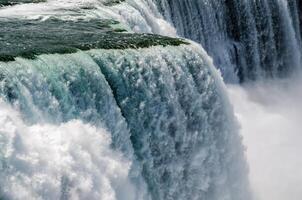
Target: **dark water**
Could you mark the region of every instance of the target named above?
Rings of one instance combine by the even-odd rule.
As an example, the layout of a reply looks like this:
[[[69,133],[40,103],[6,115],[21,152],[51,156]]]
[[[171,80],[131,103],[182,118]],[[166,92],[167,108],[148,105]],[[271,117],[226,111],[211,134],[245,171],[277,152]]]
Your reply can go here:
[[[75,52],[78,50],[101,49],[115,49],[138,48],[144,48],[159,45],[173,45],[177,46],[181,44],[189,44],[182,39],[178,39],[157,35],[145,34],[129,33],[124,29],[111,27],[118,24],[118,22],[113,20],[88,20],[66,21],[54,18],[41,21],[42,20],[29,20],[7,19],[4,18],[0,20],[0,43],[1,47],[0,52],[0,61],[12,61],[15,57],[19,56],[27,58],[34,58],[36,55],[54,53],[70,53]]]

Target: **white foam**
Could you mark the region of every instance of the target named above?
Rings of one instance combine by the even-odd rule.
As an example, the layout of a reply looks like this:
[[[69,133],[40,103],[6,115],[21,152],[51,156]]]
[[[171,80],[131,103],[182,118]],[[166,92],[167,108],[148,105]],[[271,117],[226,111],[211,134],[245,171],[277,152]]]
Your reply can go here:
[[[74,120],[60,124],[40,124],[28,125],[21,117],[18,111],[0,100],[0,177],[1,181],[0,185],[1,191],[7,197],[11,199],[53,199],[58,199],[67,197],[71,199],[104,199],[108,200],[121,199],[134,199],[134,193],[128,175],[131,166],[131,162],[123,158],[121,154],[110,149],[111,140],[110,136],[105,130],[84,123],[79,120]]]

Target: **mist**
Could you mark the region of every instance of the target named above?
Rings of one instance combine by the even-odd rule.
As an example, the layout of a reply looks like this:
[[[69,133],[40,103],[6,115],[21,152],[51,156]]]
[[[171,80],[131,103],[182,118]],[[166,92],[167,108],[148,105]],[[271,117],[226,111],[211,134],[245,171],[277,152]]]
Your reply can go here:
[[[302,133],[301,129],[302,119],[302,77],[288,80],[259,82],[243,86],[233,85],[228,85],[228,92],[238,120],[241,126],[241,132],[246,150],[246,154],[250,171],[249,176],[253,192],[256,200],[300,200],[302,195]]]

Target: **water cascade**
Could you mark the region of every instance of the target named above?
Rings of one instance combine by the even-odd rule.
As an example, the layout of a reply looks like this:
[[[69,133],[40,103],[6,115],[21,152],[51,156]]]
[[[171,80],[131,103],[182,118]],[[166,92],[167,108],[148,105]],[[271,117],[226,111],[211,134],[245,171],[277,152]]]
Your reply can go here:
[[[0,12],[3,17],[13,9],[30,8],[23,14],[3,18],[0,23],[5,28],[0,30],[1,41],[0,72],[0,94],[1,100],[0,119],[1,127],[0,178],[0,198],[7,199],[143,199],[222,199],[237,200],[249,198],[249,185],[247,179],[247,168],[237,126],[220,77],[211,60],[201,47],[188,41],[157,35],[127,31],[115,18],[111,19],[90,17],[93,12],[101,12],[99,7],[95,10],[72,15],[61,15],[57,8],[46,7],[44,11],[36,10],[35,6],[47,5],[52,1],[35,4],[26,4],[4,7]],[[77,12],[70,8],[66,9],[72,13]],[[145,24],[137,27],[148,27]]]
[[[165,200],[243,200],[288,197],[290,189],[273,197],[269,192],[274,190],[269,183],[259,181],[262,174],[256,168],[267,165],[265,161],[256,163],[252,154],[259,151],[252,148],[247,150],[248,163],[252,169],[249,177],[239,125],[235,117],[233,109],[228,99],[228,92],[235,107],[235,113],[241,124],[245,145],[253,146],[254,130],[262,134],[265,128],[254,128],[251,124],[254,116],[245,112],[255,99],[244,96],[246,92],[252,96],[254,87],[271,79],[283,79],[290,80],[290,76],[299,72],[301,60],[301,3],[294,0],[90,0],[0,0],[0,200],[40,199]],[[241,83],[245,86],[224,86],[223,79],[228,83]],[[299,191],[293,186],[293,199],[299,199]],[[263,149],[262,160],[270,160],[265,156],[271,154]],[[282,177],[292,183],[300,183],[300,178],[296,181]],[[260,106],[270,104],[266,102],[256,103]],[[274,107],[283,116],[289,116]],[[296,113],[288,119],[297,119]],[[270,148],[279,152],[272,143]],[[237,96],[244,100],[238,102]],[[252,185],[252,193],[248,178]]]
[[[202,44],[207,51],[213,58],[215,63],[221,70],[227,82],[255,80],[271,78],[286,77],[300,68],[301,58],[301,35],[299,23],[298,1],[276,0],[259,0],[255,1],[241,0],[237,1],[233,0],[220,1],[206,0],[202,1],[194,0],[178,0],[174,1],[166,0],[158,0],[157,2],[165,18],[175,26],[179,35],[193,40]]]

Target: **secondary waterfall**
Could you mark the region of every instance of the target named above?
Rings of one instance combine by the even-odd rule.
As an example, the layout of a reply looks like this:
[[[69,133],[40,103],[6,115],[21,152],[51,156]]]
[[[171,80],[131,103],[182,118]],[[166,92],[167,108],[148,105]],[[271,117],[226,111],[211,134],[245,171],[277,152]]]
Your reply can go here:
[[[225,0],[205,0],[201,1],[195,0],[158,0],[157,2],[165,18],[175,26],[179,35],[189,38],[202,44],[207,51],[213,58],[215,63],[221,70],[225,78],[229,82],[236,82],[236,80],[243,82],[250,80],[255,80],[271,78],[286,77],[300,68],[301,58],[301,34],[299,22],[298,2],[294,0]]]

